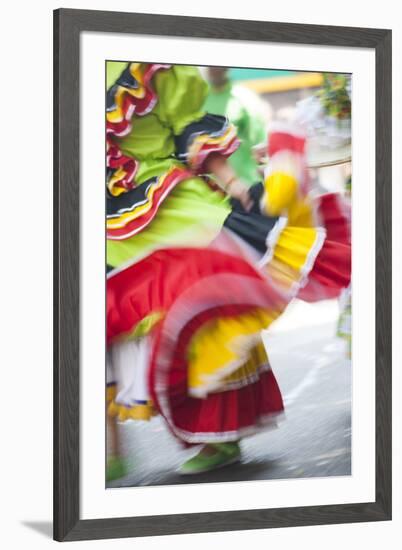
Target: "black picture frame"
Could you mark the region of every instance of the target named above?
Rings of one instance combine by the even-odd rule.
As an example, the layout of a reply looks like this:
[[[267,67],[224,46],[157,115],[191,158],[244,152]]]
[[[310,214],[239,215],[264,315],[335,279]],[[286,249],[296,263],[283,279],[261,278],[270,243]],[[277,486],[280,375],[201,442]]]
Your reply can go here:
[[[54,539],[64,541],[191,533],[390,520],[391,516],[392,487],[391,442],[391,317],[392,306],[391,273],[391,122],[391,31],[382,29],[322,26],[314,25],[115,12],[62,9],[54,11],[54,333]],[[79,78],[80,34],[84,31],[271,42],[374,49],[376,62],[376,266],[376,405],[376,502],[315,506],[116,518],[80,520],[79,401],[79,351],[80,347],[79,324],[80,289],[79,284],[79,250],[80,228],[79,205],[79,153],[80,147]]]

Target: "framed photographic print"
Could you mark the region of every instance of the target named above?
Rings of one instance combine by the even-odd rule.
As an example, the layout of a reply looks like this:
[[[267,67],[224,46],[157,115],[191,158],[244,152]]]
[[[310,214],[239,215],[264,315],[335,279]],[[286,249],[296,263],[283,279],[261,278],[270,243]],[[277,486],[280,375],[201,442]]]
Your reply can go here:
[[[54,16],[54,539],[64,541],[387,520],[391,518],[391,40],[390,30],[61,9]]]

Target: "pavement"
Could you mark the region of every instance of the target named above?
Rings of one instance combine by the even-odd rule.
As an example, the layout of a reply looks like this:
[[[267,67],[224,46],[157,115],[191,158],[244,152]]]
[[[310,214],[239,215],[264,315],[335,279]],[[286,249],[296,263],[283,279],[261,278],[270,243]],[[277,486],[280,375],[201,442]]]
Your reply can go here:
[[[280,386],[285,403],[285,416],[277,428],[243,439],[241,443],[242,455],[241,462],[212,472],[190,476],[181,476],[176,472],[181,463],[196,452],[198,448],[184,449],[169,432],[161,418],[157,416],[149,422],[128,422],[120,426],[124,452],[131,462],[130,473],[120,480],[108,483],[107,487],[120,487],[212,482],[343,476],[351,475],[351,362],[347,360],[344,341],[336,337],[336,325],[339,311],[337,302],[334,300],[311,304],[296,301],[272,328],[264,334],[264,340],[273,370]]]

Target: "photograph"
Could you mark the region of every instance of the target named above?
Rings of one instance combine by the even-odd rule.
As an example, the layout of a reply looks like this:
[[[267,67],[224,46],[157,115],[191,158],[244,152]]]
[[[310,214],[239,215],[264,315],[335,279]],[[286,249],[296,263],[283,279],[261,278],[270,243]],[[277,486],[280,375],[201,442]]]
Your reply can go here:
[[[391,520],[392,486],[392,363],[391,122],[392,36],[391,29],[307,23],[88,10],[62,9],[54,11],[54,408],[54,539],[60,541],[103,539],[380,522]]]
[[[201,66],[121,59],[105,60],[105,302],[105,417],[98,420],[105,424],[105,489],[147,486],[339,477],[352,476],[352,134],[352,74],[343,73],[272,69],[268,67],[249,67]]]

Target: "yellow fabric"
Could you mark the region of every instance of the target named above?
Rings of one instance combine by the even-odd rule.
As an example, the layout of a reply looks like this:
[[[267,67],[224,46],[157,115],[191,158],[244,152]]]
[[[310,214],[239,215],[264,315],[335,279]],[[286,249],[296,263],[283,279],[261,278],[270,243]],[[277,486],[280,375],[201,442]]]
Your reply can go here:
[[[123,405],[118,405],[114,400],[108,405],[107,412],[108,416],[116,418],[120,421],[123,422],[130,419],[137,420],[141,420],[148,421],[154,416],[158,414],[151,401],[146,404],[138,404],[131,407],[130,408]]]
[[[210,320],[195,332],[190,342],[188,356],[189,365],[188,374],[188,384],[190,389],[197,390],[208,390],[230,375],[237,379],[257,369],[259,365],[250,354],[251,350],[255,349],[257,345],[261,345],[260,331],[267,328],[277,316],[277,312],[269,312],[260,308],[255,308],[251,311],[235,317],[224,317]]]
[[[315,226],[311,202],[307,196],[302,195],[299,188],[297,179],[289,173],[280,171],[275,171],[266,178],[264,182],[265,192],[265,209],[267,214],[275,216],[277,215],[286,214],[288,218],[288,226],[311,227]]]
[[[313,227],[316,225],[314,220],[312,207],[311,202],[308,197],[302,197],[296,196],[292,202],[289,205],[287,213],[288,219],[288,225],[298,227]]]
[[[312,228],[299,228],[287,227],[282,232],[276,244],[274,251],[274,257],[278,259],[290,267],[298,271],[304,266],[307,256],[313,245],[316,239],[317,233],[316,229]]]
[[[124,168],[120,167],[112,175],[107,183],[108,189],[110,193],[114,196],[118,196],[123,193],[127,191],[126,189],[122,187],[118,187],[116,184],[120,182],[125,176],[127,172]]]
[[[107,386],[106,389],[106,401],[108,405],[115,399],[117,391],[116,389],[116,385],[114,383],[113,385]]]
[[[268,263],[265,268],[272,279],[283,288],[288,289],[295,283],[299,283],[306,274],[306,270],[308,269],[310,256],[318,252],[322,245],[319,238],[319,232],[316,228],[292,227],[286,227],[279,236],[278,240],[274,246],[272,258]]]
[[[273,216],[280,215],[290,204],[295,198],[298,186],[297,180],[291,175],[284,172],[275,171],[266,178],[265,177],[264,185],[266,194],[265,207],[267,214]]]
[[[255,375],[259,368],[259,367],[263,366],[268,365],[268,357],[262,340],[249,351],[249,358],[246,363],[222,379],[223,387],[227,384],[236,383],[236,382],[245,381],[254,375]]]

